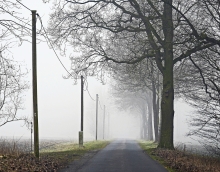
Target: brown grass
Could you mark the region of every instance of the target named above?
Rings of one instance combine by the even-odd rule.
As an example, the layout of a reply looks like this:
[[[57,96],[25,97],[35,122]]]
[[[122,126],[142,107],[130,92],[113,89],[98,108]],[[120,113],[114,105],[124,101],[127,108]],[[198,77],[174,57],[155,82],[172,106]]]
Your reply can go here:
[[[159,149],[155,149],[152,151],[152,155],[156,156],[162,159],[167,165],[173,169],[178,172],[220,172],[220,159],[215,158],[206,156],[197,155],[186,153],[176,150],[169,150]]]
[[[59,166],[59,162],[55,160],[51,160],[51,159],[46,157],[42,157],[39,159],[35,158],[32,153],[29,152],[29,148],[28,143],[22,142],[22,144],[17,141],[13,140],[2,140],[4,139],[0,140],[0,172],[29,172],[40,171],[38,172],[45,171],[57,171],[57,170]]]
[[[109,143],[106,141],[100,141],[88,142],[84,144],[84,147],[80,148],[78,144],[70,143],[71,142],[55,144],[49,148],[48,146],[40,152],[40,159],[35,158],[33,154],[30,151],[30,144],[23,142],[21,144],[15,141],[0,140],[0,172],[55,172],[59,169],[66,166],[68,163],[80,158],[86,153],[93,150],[98,150],[106,146]]]

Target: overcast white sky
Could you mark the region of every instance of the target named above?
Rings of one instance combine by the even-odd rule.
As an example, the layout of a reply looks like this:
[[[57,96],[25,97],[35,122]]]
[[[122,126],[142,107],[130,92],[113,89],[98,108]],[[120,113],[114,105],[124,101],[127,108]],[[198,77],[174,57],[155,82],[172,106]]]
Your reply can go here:
[[[74,85],[72,80],[63,79],[63,77],[66,73],[65,71],[57,59],[53,51],[48,47],[46,43],[41,42],[37,47],[38,84],[38,98],[39,120],[39,134],[40,138],[51,138],[55,139],[59,138],[70,139],[77,139],[80,128],[80,84]],[[89,85],[88,89],[94,100],[97,94],[99,94],[101,108],[99,105],[99,138],[102,138],[103,110],[104,103],[106,106],[106,137],[109,136],[113,138],[119,137],[139,139],[139,118],[126,112],[121,112],[115,108],[114,103],[110,100],[111,96],[108,91],[109,89],[108,83],[103,85],[93,77],[88,80]],[[188,131],[187,117],[191,113],[192,109],[181,102],[177,102],[175,105],[175,127],[174,138],[176,142],[189,142],[192,141],[184,136]],[[95,120],[96,108],[95,101],[90,98],[87,92],[85,92],[84,113],[85,139],[95,139]],[[32,56],[31,43],[24,42],[21,47],[15,47],[12,51],[14,59],[22,61],[30,71],[29,75],[26,79],[32,84],[31,70]],[[10,123],[0,128],[1,136],[14,137],[30,137],[30,130],[23,126],[23,122],[13,122],[15,123]],[[50,4],[43,3],[42,0],[22,0],[22,3],[32,10],[37,10],[37,12],[42,18],[44,26],[47,27],[48,15],[52,7]],[[26,110],[19,112],[20,113],[30,117],[32,116],[32,90],[30,86],[30,90],[26,94],[24,105]],[[68,70],[70,66],[70,62],[68,57],[64,57],[60,55],[60,58]],[[31,14],[25,7],[22,11],[23,15],[31,18]]]

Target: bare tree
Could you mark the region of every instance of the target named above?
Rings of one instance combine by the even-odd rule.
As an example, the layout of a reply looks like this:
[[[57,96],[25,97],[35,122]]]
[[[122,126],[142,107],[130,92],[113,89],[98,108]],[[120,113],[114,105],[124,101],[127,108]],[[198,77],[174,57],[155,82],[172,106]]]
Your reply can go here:
[[[7,42],[6,43],[7,46],[13,46],[10,44],[17,44],[18,42],[21,43],[26,40],[27,42],[27,37],[31,35],[31,26],[28,19],[23,17],[21,11],[21,10],[23,7],[20,2],[20,0],[15,1],[9,0],[0,0],[0,25],[0,42],[3,43]]]
[[[156,142],[158,142],[159,138],[159,131],[158,133],[159,127],[159,93],[161,84],[159,81],[159,71],[156,71],[156,69],[153,64],[153,61],[151,61],[147,59],[146,59],[139,63],[138,63],[134,65],[121,65],[119,69],[117,65],[111,67],[116,70],[114,70],[114,75],[112,76],[116,82],[116,87],[115,85],[114,89],[116,92],[115,96],[118,97],[119,94],[125,90],[132,93],[138,93],[139,96],[142,97],[139,93],[140,91],[144,96],[147,92],[146,98],[144,99],[146,104],[146,109],[148,109],[149,116],[150,114],[151,116],[153,111],[154,133],[154,137]],[[128,96],[129,97],[130,95],[123,94],[123,96],[120,96],[122,103],[124,98]],[[131,107],[133,104],[133,102],[130,102]],[[152,115],[151,117],[151,122],[152,120]]]
[[[17,112],[23,108],[22,105],[23,102],[22,99],[24,95],[24,91],[28,89],[28,84],[23,81],[22,80],[27,73],[22,71],[18,63],[14,61],[11,59],[4,57],[4,53],[3,48],[1,48],[0,55],[0,126],[2,126],[9,122],[21,120],[26,120],[26,117],[23,115],[18,115]]]
[[[140,138],[143,139],[149,140],[153,140],[153,128],[152,121],[153,123],[152,116],[152,95],[150,95],[145,89],[145,92],[139,91],[137,91],[133,92],[132,90],[122,89],[124,88],[123,84],[121,87],[120,84],[122,84],[117,82],[113,85],[113,89],[112,94],[114,95],[116,104],[120,110],[127,110],[134,111],[134,113],[132,113],[140,118]],[[147,102],[149,101],[150,103]]]
[[[28,20],[23,17],[20,11],[23,6],[19,0],[15,1],[9,0],[0,0],[0,46],[1,44],[0,51],[0,127],[10,122],[15,121],[22,120],[26,120],[26,117],[23,115],[18,115],[18,110],[23,109],[22,104],[23,103],[24,91],[28,89],[28,83],[23,80],[27,73],[27,71],[23,71],[20,62],[16,61],[9,57],[8,53],[13,46],[17,44],[21,44],[22,42],[27,40],[27,38],[30,34],[31,30],[31,26],[28,22]]]
[[[160,136],[159,147],[173,149],[173,120],[174,112],[173,107],[174,99],[173,74],[174,64],[177,65],[187,58],[199,51],[209,48],[219,43],[215,34],[214,29],[208,20],[206,20],[199,10],[200,9],[200,3],[196,1],[189,1],[155,0],[144,0],[109,1],[99,0],[95,1],[81,0],[80,1],[74,0],[69,1],[65,0],[59,0],[55,6],[55,10],[51,15],[50,25],[49,30],[53,40],[56,45],[63,50],[69,46],[74,47],[76,51],[81,51],[78,57],[72,57],[72,75],[77,76],[78,69],[90,69],[93,73],[101,76],[103,69],[107,69],[111,72],[112,63],[123,64],[121,63],[133,64],[140,62],[144,59],[149,58],[153,59],[158,69],[163,74],[163,89],[161,95],[161,114],[162,118],[161,125],[161,132]],[[120,49],[127,50],[121,52]]]
[[[177,86],[177,95],[184,98],[187,102],[195,108],[195,114],[193,117],[193,122],[191,120],[192,130],[188,135],[198,136],[201,143],[205,145],[209,149],[219,154],[220,147],[219,143],[220,119],[220,95],[219,91],[220,81],[220,72],[219,67],[220,63],[219,56],[219,47],[212,47],[210,49],[194,55],[189,60],[184,63],[188,64],[182,68],[182,74],[177,79],[177,83],[181,84]]]
[[[196,110],[196,115],[194,115],[194,119],[191,123],[193,130],[188,134],[191,135],[198,136],[204,146],[216,154],[220,155],[220,147],[219,143],[220,139],[219,133],[220,129],[220,83],[220,68],[219,53],[220,40],[220,36],[219,32],[220,26],[220,14],[219,10],[220,6],[220,2],[217,0],[203,0],[199,1],[195,1],[191,9],[194,14],[193,18],[197,20],[190,20],[188,16],[181,12],[177,8],[173,7],[185,20],[191,27],[193,32],[190,33],[197,39],[201,41],[206,42],[206,44],[211,43],[215,44],[214,46],[190,55],[188,59],[184,59],[182,64],[176,67],[179,69],[181,69],[176,76],[176,90],[177,96],[184,97],[187,102],[193,106]],[[197,17],[195,17],[195,13]]]

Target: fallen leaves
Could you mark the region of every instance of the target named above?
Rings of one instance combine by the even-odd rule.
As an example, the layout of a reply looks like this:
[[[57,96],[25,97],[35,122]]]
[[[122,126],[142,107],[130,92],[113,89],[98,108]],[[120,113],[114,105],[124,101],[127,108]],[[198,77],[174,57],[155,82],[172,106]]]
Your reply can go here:
[[[47,157],[43,157],[38,160],[39,159],[35,158],[32,154],[22,154],[18,156],[4,156],[7,158],[1,158],[0,161],[0,172],[55,172],[58,170],[59,166],[59,162],[57,161],[52,160]]]
[[[219,172],[220,170],[220,160],[216,158],[204,156],[195,155],[175,150],[157,149],[156,149],[151,153],[154,155],[159,157],[170,167],[176,171],[183,172]]]

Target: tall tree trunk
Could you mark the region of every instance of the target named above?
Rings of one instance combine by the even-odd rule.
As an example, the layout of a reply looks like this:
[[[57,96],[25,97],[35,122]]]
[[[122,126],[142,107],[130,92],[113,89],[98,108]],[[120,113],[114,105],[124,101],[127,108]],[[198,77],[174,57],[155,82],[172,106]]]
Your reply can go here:
[[[153,140],[153,133],[152,118],[152,114],[153,116],[152,111],[152,99],[151,98],[152,96],[148,97],[147,96],[147,100],[148,112],[148,138],[149,140]]]
[[[143,107],[142,116],[143,114],[143,121],[144,119],[143,123],[144,123],[143,127],[144,133],[143,131],[144,135],[144,139],[148,140],[147,139],[148,133],[148,127],[147,129],[148,125],[148,122],[146,110],[146,107]]]
[[[157,142],[159,142],[160,138],[160,105],[159,101],[160,103],[160,98],[158,94],[157,96],[156,107],[156,111],[158,115],[157,114],[158,128],[158,138]]]
[[[143,126],[143,117],[141,113],[140,118],[140,139],[144,139],[143,134],[144,129]]]
[[[153,106],[154,120],[154,130],[155,138],[155,142],[158,142],[159,138],[158,140],[158,123],[159,125],[158,115],[159,115],[157,111],[157,100],[156,87],[155,82],[153,77],[152,80],[152,93],[153,97],[152,102]]]
[[[154,76],[155,71],[154,68],[152,61],[151,64],[151,70],[152,74],[153,74],[151,78],[152,94],[152,103],[153,107],[154,123],[154,130],[155,142],[158,142],[159,138],[158,137],[158,130],[159,120],[158,116],[159,118],[158,114],[159,116],[157,109],[157,89],[156,78]]]
[[[160,119],[161,121],[160,116],[160,104],[161,100],[160,95],[161,91],[160,82],[160,74],[158,70],[157,75],[156,89],[157,95],[156,105],[156,109],[158,116],[156,117],[158,117],[157,121],[158,119],[158,138],[157,142],[159,142],[160,136],[160,123],[161,125]]]
[[[145,107],[142,107],[141,112],[141,139],[147,139],[148,132],[147,134],[148,127],[147,129],[148,125],[147,127],[147,120],[148,122],[147,118],[146,109]]]
[[[163,23],[164,43],[164,56],[165,60],[163,72],[163,88],[162,92],[161,109],[161,118],[162,116],[161,128],[160,141],[158,147],[162,148],[173,149],[174,149],[173,142],[173,128],[174,106],[174,99],[173,78],[173,30],[172,11],[172,7],[169,5],[172,4],[172,0],[164,0],[164,6]]]

